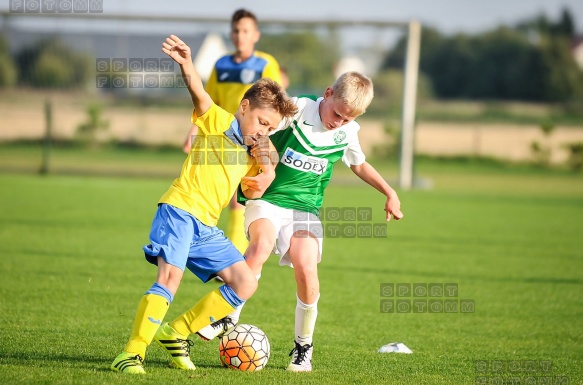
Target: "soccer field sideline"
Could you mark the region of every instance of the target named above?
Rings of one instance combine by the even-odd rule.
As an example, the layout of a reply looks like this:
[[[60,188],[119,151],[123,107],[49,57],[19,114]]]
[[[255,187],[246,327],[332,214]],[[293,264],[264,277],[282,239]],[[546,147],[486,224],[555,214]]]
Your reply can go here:
[[[195,342],[192,356],[199,369],[191,374],[166,368],[168,360],[157,346],[150,347],[146,363],[147,377],[135,379],[108,371],[108,365],[127,337],[138,299],[154,278],[154,270],[143,260],[139,248],[146,239],[155,203],[171,180],[157,179],[65,176],[1,175],[0,237],[8,255],[0,263],[3,278],[0,282],[1,309],[5,326],[0,331],[0,377],[7,383],[110,384],[121,383],[183,383],[190,380],[200,383],[292,383],[473,384],[482,379],[510,378],[509,364],[532,362],[537,365],[537,372],[518,371],[523,382],[529,376],[580,383],[583,376],[580,319],[583,312],[583,264],[578,238],[583,229],[579,218],[583,213],[580,178],[572,176],[504,172],[481,176],[481,172],[435,174],[436,190],[401,192],[405,220],[387,224],[387,238],[327,238],[320,270],[322,296],[315,338],[314,372],[305,376],[285,373],[293,330],[294,287],[291,269],[279,267],[273,257],[266,266],[257,294],[249,302],[241,321],[262,327],[270,339],[272,355],[265,371],[249,375],[221,368],[216,343]],[[457,298],[475,300],[474,313],[439,313],[385,312],[387,301],[416,300],[415,296],[392,297],[382,290],[392,284],[449,284],[457,284]],[[331,185],[324,206],[346,208],[361,206],[374,208],[373,222],[382,219],[382,196],[358,185]],[[192,300],[216,284],[204,285],[188,275],[167,317],[178,315]],[[390,342],[403,342],[414,351],[412,355],[378,354],[377,349]],[[493,371],[498,362],[506,371]]]

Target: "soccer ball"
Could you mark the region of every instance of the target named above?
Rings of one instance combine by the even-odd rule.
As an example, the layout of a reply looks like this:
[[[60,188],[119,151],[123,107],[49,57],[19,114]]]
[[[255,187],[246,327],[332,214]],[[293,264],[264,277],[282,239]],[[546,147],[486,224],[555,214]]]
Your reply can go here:
[[[221,362],[227,367],[243,371],[257,371],[263,369],[267,363],[270,355],[270,345],[267,337],[264,332],[255,326],[246,324],[239,324],[231,331],[220,339],[219,350]]]

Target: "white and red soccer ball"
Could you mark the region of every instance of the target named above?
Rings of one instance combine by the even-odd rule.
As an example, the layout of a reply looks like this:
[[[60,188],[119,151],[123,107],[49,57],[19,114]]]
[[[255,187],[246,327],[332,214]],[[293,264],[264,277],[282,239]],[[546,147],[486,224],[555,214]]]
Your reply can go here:
[[[221,362],[227,367],[243,371],[257,371],[263,369],[269,360],[270,352],[270,345],[267,337],[263,331],[255,326],[246,324],[239,324],[233,330],[221,337],[219,345],[219,350]]]

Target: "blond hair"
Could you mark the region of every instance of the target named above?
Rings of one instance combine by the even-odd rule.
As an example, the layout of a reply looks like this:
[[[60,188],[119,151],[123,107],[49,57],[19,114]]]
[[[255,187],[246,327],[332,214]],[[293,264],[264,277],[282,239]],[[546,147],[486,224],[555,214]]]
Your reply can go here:
[[[342,74],[332,85],[331,88],[333,92],[333,98],[342,102],[351,109],[351,116],[356,117],[365,113],[372,100],[374,95],[373,88],[373,84],[370,78],[358,72],[353,71]]]

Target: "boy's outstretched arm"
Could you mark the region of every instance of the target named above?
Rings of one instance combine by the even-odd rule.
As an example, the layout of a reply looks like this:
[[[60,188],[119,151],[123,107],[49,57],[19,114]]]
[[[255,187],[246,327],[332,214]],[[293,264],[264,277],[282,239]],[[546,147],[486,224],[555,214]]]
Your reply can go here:
[[[387,197],[385,205],[386,219],[388,222],[392,217],[396,220],[403,218],[403,214],[400,209],[400,202],[396,192],[389,185],[376,170],[373,166],[366,162],[359,165],[354,165],[350,166],[351,169],[357,176]]]
[[[187,45],[175,35],[170,35],[162,44],[162,51],[169,56],[179,64],[181,69],[182,75],[187,86],[192,99],[195,111],[199,116],[204,114],[211,106],[213,102],[210,96],[205,90],[201,79],[194,67],[192,60],[190,47]]]

